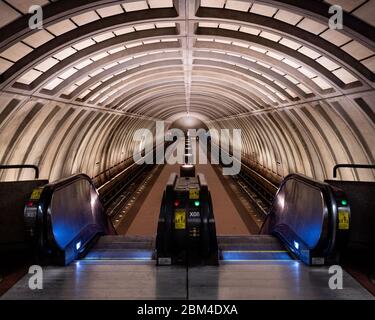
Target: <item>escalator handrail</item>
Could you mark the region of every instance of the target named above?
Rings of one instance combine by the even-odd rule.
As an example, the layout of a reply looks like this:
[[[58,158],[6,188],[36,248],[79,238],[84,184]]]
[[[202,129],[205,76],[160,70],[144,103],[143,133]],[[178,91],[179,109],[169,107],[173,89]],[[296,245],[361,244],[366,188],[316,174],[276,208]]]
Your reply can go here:
[[[319,188],[323,190],[324,189],[325,190],[330,187],[329,184],[321,181],[314,180],[314,179],[309,177],[302,174],[297,173],[293,173],[286,176],[280,186],[280,187],[288,180],[292,179],[301,181]]]
[[[52,191],[56,190],[60,188],[68,185],[76,181],[81,180],[87,180],[96,190],[94,183],[93,183],[91,178],[87,175],[82,173],[78,174],[76,174],[48,184],[44,187],[49,189]]]

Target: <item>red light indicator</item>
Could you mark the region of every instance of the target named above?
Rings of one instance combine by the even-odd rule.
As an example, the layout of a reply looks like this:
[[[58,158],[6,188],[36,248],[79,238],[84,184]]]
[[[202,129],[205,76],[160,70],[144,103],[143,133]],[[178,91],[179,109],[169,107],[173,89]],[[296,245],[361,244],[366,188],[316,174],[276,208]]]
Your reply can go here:
[[[32,207],[33,206],[33,202],[32,201],[28,201],[27,204],[28,207]]]
[[[177,207],[180,205],[180,200],[175,200],[174,204],[176,208]]]

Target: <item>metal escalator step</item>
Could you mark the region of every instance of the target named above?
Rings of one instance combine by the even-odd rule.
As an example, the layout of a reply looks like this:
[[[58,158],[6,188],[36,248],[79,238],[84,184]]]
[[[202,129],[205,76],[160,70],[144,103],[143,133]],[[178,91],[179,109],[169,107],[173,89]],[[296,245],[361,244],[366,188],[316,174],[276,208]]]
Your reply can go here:
[[[288,252],[280,241],[275,237],[268,235],[252,235],[248,236],[224,236],[218,237],[219,248],[221,251],[221,256],[224,261],[273,261],[290,260],[292,259]]]
[[[285,248],[281,242],[276,238],[272,236],[264,235],[254,235],[250,236],[226,236],[218,237],[218,244],[220,249],[225,250],[242,250],[265,251],[285,251]]]
[[[127,243],[131,242],[142,243],[146,242],[148,243],[152,243],[155,239],[155,237],[151,236],[135,236],[117,235],[110,235],[106,236],[102,236],[99,240],[98,243],[115,243],[113,242],[120,243]]]
[[[102,236],[86,255],[81,259],[86,260],[150,260],[153,258],[154,250],[154,237],[116,236]]]
[[[141,260],[152,260],[153,256],[153,250],[145,250],[137,249],[133,250],[129,249],[119,249],[117,250],[113,249],[108,250],[92,250],[82,259],[85,260]]]
[[[224,236],[218,237],[219,246],[223,260],[228,261],[265,261],[270,260],[274,261],[287,260],[291,260],[291,256],[278,239],[272,236],[262,235],[252,235],[250,236]],[[83,259],[86,260],[149,260],[153,259],[155,245],[154,244],[154,237],[105,236],[100,238],[90,251],[86,255]]]
[[[292,260],[291,256],[289,255],[288,251],[228,251],[224,250],[221,252],[223,261],[281,261]]]

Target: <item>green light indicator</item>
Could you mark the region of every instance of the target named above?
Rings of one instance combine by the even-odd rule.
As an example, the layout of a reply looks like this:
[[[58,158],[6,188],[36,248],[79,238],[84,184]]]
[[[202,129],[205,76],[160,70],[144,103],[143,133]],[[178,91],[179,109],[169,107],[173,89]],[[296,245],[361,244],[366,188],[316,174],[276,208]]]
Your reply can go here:
[[[195,202],[194,200],[194,205],[198,207],[200,205],[200,201],[196,200]]]
[[[347,205],[347,201],[345,200],[341,200],[341,204],[345,206]]]

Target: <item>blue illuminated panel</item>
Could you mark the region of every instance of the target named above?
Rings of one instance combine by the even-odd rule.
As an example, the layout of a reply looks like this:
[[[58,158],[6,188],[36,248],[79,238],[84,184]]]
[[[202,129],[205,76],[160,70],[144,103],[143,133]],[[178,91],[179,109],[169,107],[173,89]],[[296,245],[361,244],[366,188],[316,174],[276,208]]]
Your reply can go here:
[[[287,251],[222,251],[222,257],[224,261],[266,261],[293,260],[290,256]]]
[[[132,250],[126,249],[128,250],[113,250],[97,251],[93,250],[93,251],[88,253],[85,259],[90,260],[138,260],[147,261],[152,260],[153,254],[154,253],[150,250]]]

